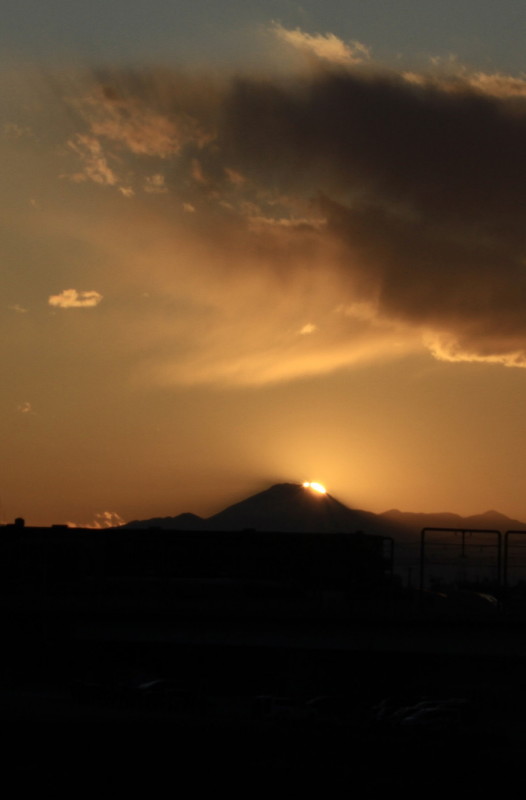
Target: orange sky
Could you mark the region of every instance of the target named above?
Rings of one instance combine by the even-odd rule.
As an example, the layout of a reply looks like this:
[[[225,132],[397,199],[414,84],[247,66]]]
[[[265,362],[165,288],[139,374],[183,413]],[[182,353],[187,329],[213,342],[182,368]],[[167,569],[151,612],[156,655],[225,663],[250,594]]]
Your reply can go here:
[[[276,481],[318,480],[346,504],[371,510],[453,511],[468,514],[493,508],[526,521],[521,468],[526,442],[523,408],[526,395],[526,297],[524,228],[526,83],[515,75],[470,70],[455,62],[401,71],[376,63],[366,44],[269,23],[266,33],[267,60],[251,71],[109,66],[38,66],[12,61],[0,79],[3,102],[0,141],[3,156],[0,323],[4,390],[0,398],[2,455],[0,478],[1,517],[7,521],[19,515],[35,525],[69,521],[82,524],[193,512],[205,515]]]

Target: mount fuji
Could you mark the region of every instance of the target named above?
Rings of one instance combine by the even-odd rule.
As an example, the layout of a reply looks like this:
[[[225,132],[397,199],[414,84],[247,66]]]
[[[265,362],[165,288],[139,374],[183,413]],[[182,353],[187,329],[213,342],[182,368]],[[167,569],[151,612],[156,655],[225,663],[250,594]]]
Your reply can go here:
[[[160,517],[130,522],[123,527],[129,529],[140,529],[155,528],[184,531],[231,531],[254,530],[265,532],[342,533],[361,532],[392,536],[396,539],[414,539],[423,527],[468,528],[489,528],[504,531],[508,529],[526,529],[526,524],[494,511],[465,517],[448,512],[426,513],[403,512],[395,509],[379,514],[349,508],[328,493],[320,493],[308,486],[291,483],[280,483],[229,506],[215,515],[203,518],[191,513],[184,513],[174,517]]]

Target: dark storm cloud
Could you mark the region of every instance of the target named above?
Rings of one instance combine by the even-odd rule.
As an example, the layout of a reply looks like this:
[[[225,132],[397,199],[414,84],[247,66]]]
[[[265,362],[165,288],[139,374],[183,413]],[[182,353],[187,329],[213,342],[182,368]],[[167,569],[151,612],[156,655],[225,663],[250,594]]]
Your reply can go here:
[[[415,82],[399,76],[327,71],[292,84],[263,81],[237,81],[227,98],[222,144],[229,158],[240,171],[282,193],[318,193],[320,206],[328,221],[328,229],[344,243],[347,255],[341,266],[368,299],[376,302],[378,314],[413,324],[439,336],[441,344],[433,348],[444,357],[499,359],[511,363],[526,363],[526,293],[524,216],[526,195],[526,100],[520,96],[491,96],[472,85],[468,80]]]
[[[459,213],[475,222],[482,220],[496,222],[516,210],[516,203],[523,200],[526,157],[523,144],[526,130],[526,105],[523,101],[490,97],[459,81],[457,86],[433,84],[416,85],[400,77],[359,75],[343,72],[329,72],[289,85],[266,82],[240,81],[234,86],[227,100],[225,144],[233,148],[232,155],[243,161],[247,168],[259,165],[262,172],[271,167],[274,177],[284,186],[318,183],[322,187],[343,192],[361,191],[381,202],[406,203],[421,216],[432,215],[457,220]]]

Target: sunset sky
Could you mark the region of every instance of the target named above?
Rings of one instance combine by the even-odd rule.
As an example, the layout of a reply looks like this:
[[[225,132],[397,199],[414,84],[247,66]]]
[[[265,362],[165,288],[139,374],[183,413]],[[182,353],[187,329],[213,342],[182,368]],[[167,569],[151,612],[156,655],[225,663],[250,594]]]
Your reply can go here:
[[[190,511],[206,516],[275,482],[318,480],[343,503],[368,510],[482,512],[491,508],[526,521],[524,463],[526,452],[526,80],[524,57],[526,6],[523,1],[320,0],[4,0],[0,34],[1,268],[0,522],[23,516],[30,525],[70,522],[90,526]]]

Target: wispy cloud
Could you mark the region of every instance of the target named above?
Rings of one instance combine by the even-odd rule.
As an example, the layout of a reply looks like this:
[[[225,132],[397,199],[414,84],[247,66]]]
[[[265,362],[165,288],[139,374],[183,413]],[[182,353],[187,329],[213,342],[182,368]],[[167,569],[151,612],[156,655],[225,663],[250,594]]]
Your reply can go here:
[[[169,191],[166,185],[164,175],[160,173],[157,173],[146,177],[144,186],[144,190],[148,193],[155,194],[163,194]]]
[[[523,77],[511,76],[500,73],[489,73],[477,72],[466,76],[468,81],[471,86],[497,98],[526,98],[526,79]]]
[[[98,139],[93,136],[77,134],[76,137],[68,142],[69,148],[79,156],[83,167],[81,171],[70,174],[63,174],[62,177],[67,177],[76,182],[81,182],[89,180],[102,185],[115,186],[120,182],[119,178],[113,169],[110,167],[104,154],[102,146]]]
[[[47,299],[50,306],[67,309],[72,308],[88,308],[97,306],[104,297],[98,291],[78,291],[74,289],[67,289],[56,295],[52,295]]]
[[[32,414],[36,413],[34,411],[31,403],[27,401],[24,401],[18,405],[16,409],[18,413],[23,414]]]
[[[140,98],[120,94],[118,88],[107,85],[102,85],[89,94],[77,99],[74,105],[88,123],[92,135],[112,141],[136,155],[156,156],[164,159],[178,153],[184,143],[199,134],[194,121],[185,114],[178,118],[158,108],[145,105]],[[162,99],[158,96],[157,103]]]
[[[362,43],[354,40],[347,44],[333,33],[318,34],[310,34],[298,28],[294,29],[287,29],[278,23],[273,23],[272,28],[273,32],[279,39],[299,50],[323,60],[342,65],[354,65],[370,59],[370,49]]]
[[[33,133],[30,127],[22,125],[12,122],[8,122],[3,124],[3,134],[8,138],[16,139],[20,139],[26,137],[33,137]]]
[[[92,521],[87,523],[77,523],[69,521],[67,525],[72,528],[105,529],[119,526],[126,523],[116,511],[104,511],[95,513]]]

